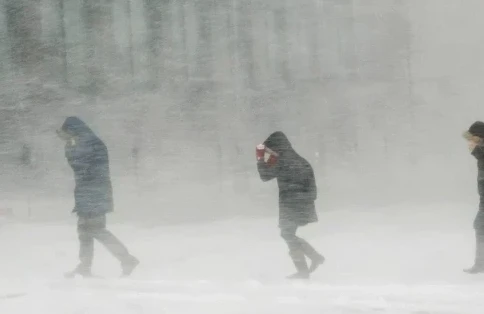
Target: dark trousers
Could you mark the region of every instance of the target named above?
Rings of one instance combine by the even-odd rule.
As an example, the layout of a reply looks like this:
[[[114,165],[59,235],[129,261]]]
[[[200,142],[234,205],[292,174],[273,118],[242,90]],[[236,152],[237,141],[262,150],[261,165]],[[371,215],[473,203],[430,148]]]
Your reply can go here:
[[[297,236],[296,233],[298,228],[297,224],[287,223],[280,226],[281,232],[281,236],[287,244],[289,249],[289,253],[298,270],[307,268],[306,263],[305,256],[312,260],[316,260],[322,257],[306,240],[305,240]]]
[[[475,236],[476,238],[475,260],[475,266],[477,266],[481,268],[484,268],[484,231],[482,230],[476,230]]]
[[[474,266],[481,267],[479,268],[484,268],[484,210],[480,209],[482,208],[482,203],[481,203],[475,219],[474,220],[474,228],[476,236],[476,255],[474,263]]]
[[[481,267],[484,268],[484,210],[479,210],[474,221],[475,237],[476,244],[475,255],[475,266]]]
[[[89,272],[91,268],[94,254],[94,239],[96,239],[106,247],[110,253],[116,257],[122,264],[130,262],[133,258],[129,253],[127,249],[111,232],[106,229],[106,215],[98,215],[100,216],[88,217],[79,217],[77,226],[80,245],[79,257],[80,261],[80,270]]]

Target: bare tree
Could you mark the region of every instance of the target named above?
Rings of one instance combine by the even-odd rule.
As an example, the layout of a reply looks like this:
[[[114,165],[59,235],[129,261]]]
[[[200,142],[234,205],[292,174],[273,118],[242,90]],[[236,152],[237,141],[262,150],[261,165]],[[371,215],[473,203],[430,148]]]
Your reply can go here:
[[[100,8],[101,5],[99,1],[95,0],[83,0],[82,5],[82,17],[84,29],[85,62],[87,70],[86,92],[91,95],[95,95],[99,94],[102,88],[102,82],[103,70],[100,58],[99,57],[99,48],[97,45],[98,39],[97,27],[100,23],[102,16]]]
[[[213,80],[213,62],[211,21],[211,13],[214,7],[214,0],[202,1],[198,0],[195,4],[196,12],[196,28],[197,32],[196,43],[196,48],[194,52],[194,64],[191,70],[189,81],[189,88],[188,99],[183,108],[184,112],[189,114],[194,121],[196,128],[204,126],[199,124],[211,120],[206,118],[206,114],[216,112],[213,107],[215,104],[212,97],[214,89]],[[195,116],[199,117],[205,113],[205,117],[201,119]]]
[[[62,62],[62,75],[64,81],[67,85],[69,81],[68,72],[67,47],[67,40],[65,20],[65,9],[64,0],[58,0],[58,11],[59,25],[61,37],[60,51]]]
[[[43,57],[43,53],[42,44],[40,40],[42,29],[40,9],[40,0],[5,0],[5,5],[7,25],[12,59],[17,66],[32,73],[38,73],[38,69],[42,65]]]
[[[144,0],[145,16],[148,31],[147,44],[149,55],[149,62],[150,86],[153,88],[159,88],[161,81],[162,53],[161,45],[162,47],[162,36],[163,32],[162,25],[162,5],[166,1],[148,0]]]
[[[126,13],[127,23],[128,41],[129,67],[132,80],[133,79],[135,75],[134,63],[133,40],[132,16],[132,11],[131,0],[126,0]]]
[[[281,0],[277,5],[273,12],[274,16],[275,25],[274,25],[277,41],[278,46],[277,49],[277,54],[278,74],[280,78],[286,87],[293,87],[294,83],[289,65],[289,52],[288,29],[287,15],[288,13],[288,5],[287,0]]]

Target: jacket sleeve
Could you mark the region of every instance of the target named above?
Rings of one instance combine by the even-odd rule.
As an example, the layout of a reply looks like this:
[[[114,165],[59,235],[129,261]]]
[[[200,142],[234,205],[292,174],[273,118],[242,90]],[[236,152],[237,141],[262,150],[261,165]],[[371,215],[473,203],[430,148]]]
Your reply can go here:
[[[66,147],[65,155],[69,163],[73,169],[76,177],[82,181],[86,181],[88,178],[88,172],[90,165],[90,148],[86,146],[76,143]]]
[[[477,180],[478,188],[478,192],[480,197],[479,210],[484,210],[484,171],[480,170],[478,172]]]
[[[277,170],[275,165],[271,167],[261,160],[257,162],[257,166],[260,177],[263,182],[265,182],[273,179],[277,177]]]
[[[100,153],[98,145],[94,144],[95,145],[90,145],[85,149],[84,154],[84,162],[86,166],[85,170],[84,171],[83,177],[85,181],[91,181],[95,179],[97,175],[97,169],[99,162]]]

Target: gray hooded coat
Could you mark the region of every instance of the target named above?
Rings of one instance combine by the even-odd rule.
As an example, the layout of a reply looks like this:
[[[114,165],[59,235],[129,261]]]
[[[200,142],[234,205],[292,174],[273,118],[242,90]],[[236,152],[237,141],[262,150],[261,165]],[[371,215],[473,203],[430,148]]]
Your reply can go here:
[[[75,188],[74,192],[75,200],[75,206],[74,211],[81,217],[90,217],[103,215],[109,212],[113,211],[113,201],[112,188],[110,176],[108,152],[105,145],[83,121],[76,117],[70,117],[65,120],[61,130],[69,134],[72,138],[66,142],[65,151],[65,155],[69,164],[74,172],[75,178]]]
[[[317,198],[317,188],[313,169],[306,159],[297,154],[283,132],[274,132],[264,143],[265,146],[279,154],[276,165],[271,166],[260,160],[257,165],[261,180],[268,181],[276,178],[278,183],[279,191],[279,226],[282,227],[289,225],[303,226],[309,223],[317,222],[318,220],[314,202]]]

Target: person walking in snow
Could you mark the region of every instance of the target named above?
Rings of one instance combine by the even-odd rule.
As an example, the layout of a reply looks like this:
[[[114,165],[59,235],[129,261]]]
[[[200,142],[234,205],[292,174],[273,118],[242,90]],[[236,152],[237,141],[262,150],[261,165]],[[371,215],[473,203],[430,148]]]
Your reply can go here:
[[[324,262],[324,257],[320,254],[306,241],[296,235],[297,229],[310,223],[316,223],[318,219],[314,203],[317,198],[317,187],[313,170],[309,162],[296,153],[285,134],[279,131],[272,134],[261,144],[256,147],[257,166],[261,180],[265,182],[277,178],[279,190],[279,227],[281,231],[281,235],[289,247],[289,254],[298,272],[288,277],[290,279],[308,279],[318,266]],[[311,260],[311,264],[308,268],[306,256]]]
[[[475,261],[473,266],[463,270],[470,274],[484,273],[484,122],[478,121],[471,125],[469,129],[464,134],[464,138],[468,141],[469,149],[472,155],[477,159],[478,173],[477,179],[478,191],[480,197],[479,208],[473,224],[475,232],[476,243],[475,254]]]
[[[113,202],[112,187],[110,178],[109,161],[107,147],[82,120],[76,117],[68,117],[57,132],[60,138],[65,141],[65,156],[74,173],[75,179],[75,188],[74,192],[75,204],[74,211],[78,217],[77,227],[80,244],[79,256],[80,264],[72,271],[66,274],[66,277],[73,277],[78,274],[84,277],[92,277],[91,269],[94,252],[94,238],[100,242],[120,261],[123,275],[129,276],[139,263],[137,259],[129,253],[127,249],[111,232],[106,229],[106,214],[113,211]]]

